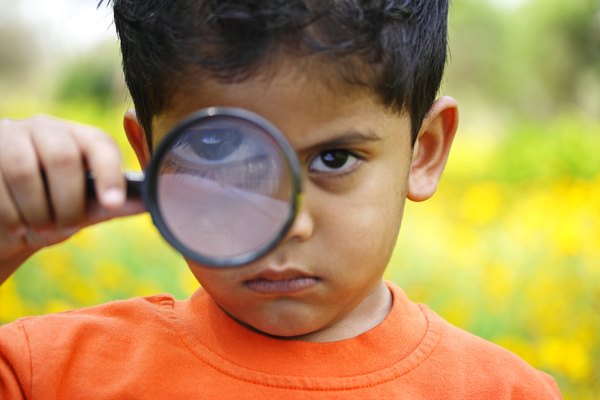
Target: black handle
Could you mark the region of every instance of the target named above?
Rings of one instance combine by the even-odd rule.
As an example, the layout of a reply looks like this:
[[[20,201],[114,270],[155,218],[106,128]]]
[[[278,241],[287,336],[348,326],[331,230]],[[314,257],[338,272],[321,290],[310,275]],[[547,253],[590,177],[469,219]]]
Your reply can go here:
[[[123,174],[126,180],[126,190],[127,198],[136,199],[142,198],[143,185],[144,179],[144,174],[140,172],[127,171]],[[88,199],[95,199],[96,197],[95,183],[94,176],[89,171],[86,175],[86,195]]]

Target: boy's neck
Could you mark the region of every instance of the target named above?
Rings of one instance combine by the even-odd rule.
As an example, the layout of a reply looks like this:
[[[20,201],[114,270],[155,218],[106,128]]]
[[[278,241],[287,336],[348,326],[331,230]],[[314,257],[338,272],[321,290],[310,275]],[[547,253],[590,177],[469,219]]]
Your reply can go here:
[[[304,335],[289,337],[283,337],[268,335],[244,323],[233,316],[223,309],[224,312],[237,322],[258,333],[284,340],[297,340],[311,342],[334,342],[352,338],[360,335],[372,329],[381,323],[387,316],[391,310],[393,299],[390,290],[382,279],[369,295],[364,299],[342,319],[327,327],[321,330]]]
[[[294,338],[294,339],[312,342],[333,342],[352,338],[360,335],[372,329],[381,323],[386,318],[390,311],[392,306],[392,296],[390,290],[382,279],[376,286],[373,291],[342,319],[330,326],[318,331]]]

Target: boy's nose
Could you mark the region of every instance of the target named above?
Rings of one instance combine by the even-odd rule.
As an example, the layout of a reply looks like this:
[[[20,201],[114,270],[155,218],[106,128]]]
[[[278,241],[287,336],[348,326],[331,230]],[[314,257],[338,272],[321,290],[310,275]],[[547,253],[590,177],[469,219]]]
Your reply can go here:
[[[295,219],[292,225],[284,238],[281,242],[285,242],[293,239],[303,241],[308,240],[313,234],[315,225],[313,217],[310,212],[308,205],[305,201],[301,203]]]

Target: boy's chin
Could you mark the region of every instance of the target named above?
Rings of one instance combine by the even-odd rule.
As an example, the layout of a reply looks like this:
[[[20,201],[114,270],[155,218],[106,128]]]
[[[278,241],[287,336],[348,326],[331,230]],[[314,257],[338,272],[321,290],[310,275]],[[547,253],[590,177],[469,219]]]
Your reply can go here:
[[[327,326],[318,321],[314,321],[295,315],[283,315],[279,318],[273,318],[272,314],[266,319],[258,318],[247,322],[230,314],[225,310],[226,313],[238,323],[247,328],[259,334],[283,340],[299,340],[312,341],[313,337],[319,334]]]
[[[279,339],[290,340],[301,340],[312,341],[314,336],[319,336],[320,332],[328,328],[331,322],[322,318],[315,318],[314,310],[310,310],[310,307],[305,304],[297,304],[295,308],[292,304],[287,304],[279,309],[275,307],[268,307],[259,311],[257,314],[251,313],[238,318],[222,306],[221,307],[226,314],[239,324],[259,334]]]

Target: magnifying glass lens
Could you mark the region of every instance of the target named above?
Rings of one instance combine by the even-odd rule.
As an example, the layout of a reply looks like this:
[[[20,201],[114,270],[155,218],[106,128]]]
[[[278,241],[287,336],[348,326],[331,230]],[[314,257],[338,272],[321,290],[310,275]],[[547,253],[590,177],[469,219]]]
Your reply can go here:
[[[157,206],[163,223],[175,241],[198,259],[212,259],[224,262],[238,258],[250,258],[274,244],[292,219],[295,192],[293,172],[286,156],[271,133],[251,120],[230,115],[218,115],[213,117],[200,119],[180,130],[163,153],[157,168],[156,191]]]

